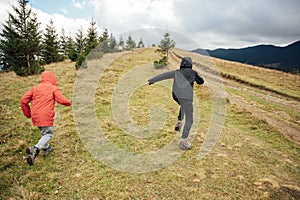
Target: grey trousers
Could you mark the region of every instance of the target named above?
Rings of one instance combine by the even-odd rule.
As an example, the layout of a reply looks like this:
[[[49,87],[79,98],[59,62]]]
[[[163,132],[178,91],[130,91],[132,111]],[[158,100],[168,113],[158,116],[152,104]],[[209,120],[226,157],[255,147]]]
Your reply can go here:
[[[39,149],[45,149],[49,147],[49,141],[53,136],[53,128],[52,126],[49,126],[45,127],[38,127],[41,131],[41,137],[37,144],[34,146],[37,147]]]
[[[190,130],[192,126],[193,122],[193,101],[188,99],[180,98],[177,100],[180,102],[178,102],[180,106],[179,114],[178,116],[178,120],[182,121],[184,118],[184,117],[186,118],[185,123],[185,125],[182,134],[182,138],[184,139],[188,138]]]

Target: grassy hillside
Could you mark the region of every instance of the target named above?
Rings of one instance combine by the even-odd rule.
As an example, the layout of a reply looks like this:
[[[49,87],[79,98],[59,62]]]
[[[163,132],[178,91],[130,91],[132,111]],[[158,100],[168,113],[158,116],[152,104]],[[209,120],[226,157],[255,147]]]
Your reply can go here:
[[[195,137],[192,150],[186,152],[177,160],[169,165],[158,170],[144,173],[133,173],[116,170],[99,161],[87,149],[77,133],[71,107],[56,106],[57,115],[54,127],[55,137],[50,141],[56,150],[44,158],[39,155],[34,166],[28,166],[25,159],[25,148],[39,140],[39,131],[22,114],[19,103],[21,96],[34,85],[39,83],[40,76],[18,77],[11,73],[0,74],[0,110],[0,156],[0,199],[300,199],[300,149],[298,144],[270,123],[268,119],[278,120],[298,130],[300,117],[297,109],[299,102],[294,98],[286,99],[278,94],[270,94],[263,90],[232,80],[224,79],[228,102],[226,106],[226,118],[222,133],[212,153],[200,160],[199,151],[210,122],[212,101],[208,86],[195,86],[195,93],[199,101],[197,108],[201,114],[199,126],[193,133]],[[153,104],[162,105],[166,114],[166,121],[159,133],[145,139],[140,139],[124,133],[112,115],[111,99],[116,85],[121,78],[136,67],[150,64],[160,56],[153,48],[147,48],[125,53],[108,66],[100,78],[96,89],[95,112],[105,136],[118,147],[137,154],[160,150],[176,136],[174,129],[178,110],[178,105],[172,101],[169,89],[161,85],[156,85],[140,87],[128,97],[130,116],[139,125],[145,125],[151,122],[148,110]],[[238,77],[246,81],[258,83],[270,88],[294,97],[299,97],[299,77],[283,73],[274,77],[273,71],[249,67],[245,70],[240,69],[245,65],[217,60],[215,62],[221,72]],[[67,61],[46,66],[46,70],[51,70],[56,74],[61,91],[71,100],[73,96],[73,88],[77,73],[74,64]],[[205,65],[204,60],[188,52],[176,50],[181,56],[190,55],[197,62]],[[172,56],[168,70],[177,68],[179,60]],[[259,113],[263,111],[270,113],[267,120],[264,115],[256,115],[250,111],[254,109]],[[153,70],[153,73],[160,73],[165,70]],[[166,85],[170,85],[170,81],[165,81]],[[244,104],[253,106],[246,108]],[[199,73],[206,77],[210,75]],[[282,121],[282,115],[286,120]]]

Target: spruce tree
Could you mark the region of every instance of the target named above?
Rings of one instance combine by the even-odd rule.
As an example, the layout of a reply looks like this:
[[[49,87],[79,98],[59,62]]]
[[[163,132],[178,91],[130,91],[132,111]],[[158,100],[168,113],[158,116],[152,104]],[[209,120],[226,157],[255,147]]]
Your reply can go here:
[[[124,48],[125,43],[122,36],[120,36],[118,46],[122,51]]]
[[[0,46],[1,52],[0,60],[5,70],[11,70],[15,71],[17,75],[29,75],[39,73],[44,69],[40,65],[38,60],[41,50],[41,32],[37,29],[39,28],[39,24],[37,20],[36,14],[32,12],[31,8],[27,8],[28,1],[23,0],[19,0],[18,7],[13,6],[14,13],[10,13],[7,22],[2,26],[4,27],[1,34]]]
[[[59,41],[59,52],[63,57],[64,60],[67,56],[69,52],[68,51],[68,46],[67,48],[68,42],[68,38],[65,34],[65,31],[63,27],[61,30],[61,33]]]
[[[0,65],[2,65],[2,70],[5,71],[9,71],[13,70],[13,64],[15,60],[15,59],[19,53],[19,49],[17,48],[18,44],[19,39],[20,40],[19,36],[13,29],[12,24],[10,19],[5,26],[4,24],[4,28],[2,34],[1,32],[1,37],[3,37],[0,42]]]
[[[99,39],[100,49],[103,53],[108,53],[109,51],[109,34],[107,29],[105,29]]]
[[[170,49],[175,47],[175,42],[170,38],[170,34],[167,32],[166,32],[163,37],[163,38],[160,42],[159,46],[161,50],[165,53],[166,53],[166,56],[168,60],[168,52]]]
[[[76,61],[77,57],[77,54],[75,49],[75,45],[73,40],[71,36],[68,36],[67,41],[67,51],[66,49],[68,57],[72,60],[70,61]]]
[[[45,35],[44,33],[44,38],[42,54],[43,61],[48,64],[53,62],[57,62],[61,60],[60,58],[59,51],[59,47],[58,34],[57,34],[52,20],[51,19],[48,25],[47,24]]]
[[[79,69],[83,63],[86,57],[85,40],[86,42],[84,35],[82,27],[81,27],[76,35],[75,42],[75,51],[77,55],[75,67],[77,68],[75,69]]]
[[[154,63],[155,68],[159,69],[162,68],[163,68],[168,65],[168,52],[170,49],[175,47],[175,43],[170,37],[170,35],[167,31],[164,35],[164,38],[161,40],[159,45],[158,45],[160,49],[158,50],[162,53],[162,57],[158,60],[155,60]]]
[[[134,40],[132,39],[131,35],[129,35],[127,40],[126,43],[126,48],[127,50],[131,50],[135,48],[136,48],[136,44]]]
[[[89,29],[88,30],[86,41],[86,54],[87,54],[92,50],[97,47],[98,43],[98,34],[95,26],[96,24],[96,23],[92,17],[92,22],[89,24],[91,25]]]
[[[140,40],[137,46],[137,48],[144,48],[145,47],[143,41],[141,37]]]
[[[108,30],[106,29],[105,29],[102,34],[99,38],[99,43],[101,43],[107,40],[109,36]]]
[[[115,38],[111,32],[111,34],[109,40],[109,46],[110,52],[116,52],[117,48],[117,42]]]
[[[81,27],[76,34],[75,41],[75,49],[76,53],[80,56],[83,56],[85,53],[85,39],[82,27]]]

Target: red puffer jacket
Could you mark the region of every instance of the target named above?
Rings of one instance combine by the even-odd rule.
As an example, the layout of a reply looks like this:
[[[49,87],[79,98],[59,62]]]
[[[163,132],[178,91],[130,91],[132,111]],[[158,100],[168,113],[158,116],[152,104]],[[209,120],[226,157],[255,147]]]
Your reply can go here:
[[[60,104],[67,106],[71,106],[71,102],[66,98],[63,95],[58,88],[55,75],[50,71],[46,71],[42,73],[41,82],[38,86],[33,87],[26,93],[25,93],[21,99],[21,107],[24,115],[28,118],[32,118],[32,121],[35,126],[53,126],[54,118],[55,115],[54,110],[55,101]],[[31,101],[31,107],[28,105]]]

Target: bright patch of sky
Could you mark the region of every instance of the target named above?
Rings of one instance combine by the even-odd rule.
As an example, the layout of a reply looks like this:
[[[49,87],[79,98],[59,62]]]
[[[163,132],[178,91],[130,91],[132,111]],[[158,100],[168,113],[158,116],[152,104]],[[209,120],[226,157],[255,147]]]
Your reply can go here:
[[[56,14],[60,14],[70,18],[75,18],[92,19],[94,10],[93,6],[90,1],[86,0],[83,1],[79,0],[31,0],[29,4],[33,7],[47,13],[51,15]]]

